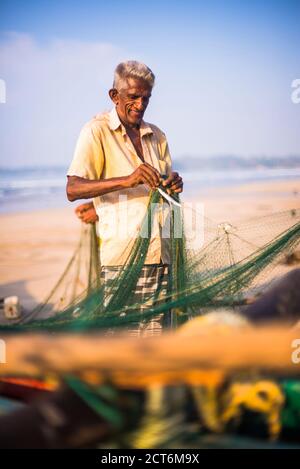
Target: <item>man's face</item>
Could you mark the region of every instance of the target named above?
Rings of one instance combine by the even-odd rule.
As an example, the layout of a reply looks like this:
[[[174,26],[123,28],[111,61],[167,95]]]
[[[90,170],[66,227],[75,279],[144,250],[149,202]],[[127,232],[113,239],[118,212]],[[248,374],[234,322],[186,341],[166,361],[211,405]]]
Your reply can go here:
[[[149,102],[151,95],[152,88],[150,87],[148,83],[141,79],[137,79],[129,78],[127,81],[127,87],[119,91],[113,90],[110,93],[110,96],[116,105],[117,112],[122,122],[126,125],[133,127],[139,126]],[[111,93],[113,91],[116,93]]]

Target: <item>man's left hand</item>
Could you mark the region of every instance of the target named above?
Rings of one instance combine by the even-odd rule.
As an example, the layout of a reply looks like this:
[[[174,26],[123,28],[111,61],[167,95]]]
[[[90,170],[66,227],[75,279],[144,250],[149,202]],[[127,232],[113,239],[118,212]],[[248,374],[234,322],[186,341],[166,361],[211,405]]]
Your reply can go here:
[[[95,223],[98,219],[98,217],[93,204],[92,202],[88,202],[80,205],[75,209],[75,212],[78,218],[87,224],[91,224]]]
[[[162,184],[166,189],[167,193],[173,192],[177,193],[181,193],[183,190],[183,182],[181,176],[177,173],[179,172],[172,172],[168,177],[167,179],[162,182]]]

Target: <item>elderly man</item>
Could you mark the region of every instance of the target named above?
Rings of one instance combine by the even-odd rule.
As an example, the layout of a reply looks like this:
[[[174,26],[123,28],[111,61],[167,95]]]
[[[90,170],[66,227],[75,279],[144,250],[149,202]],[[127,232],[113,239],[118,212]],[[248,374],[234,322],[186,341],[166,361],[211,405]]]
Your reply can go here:
[[[147,209],[150,189],[155,189],[162,183],[168,192],[181,193],[183,188],[182,179],[177,172],[171,171],[171,160],[165,134],[157,127],[144,121],[143,117],[150,99],[155,79],[153,72],[144,64],[134,61],[128,61],[118,65],[115,71],[113,88],[109,90],[109,95],[115,106],[111,111],[96,116],[83,127],[75,151],[74,157],[68,172],[67,195],[70,201],[92,198],[98,219],[98,234],[100,238],[100,251],[101,277],[105,283],[111,282],[122,269],[127,260],[135,238],[138,234]],[[154,222],[149,248],[139,283],[139,301],[144,301],[143,292],[154,292],[166,286],[171,259],[168,239],[162,237],[162,217],[158,213]]]

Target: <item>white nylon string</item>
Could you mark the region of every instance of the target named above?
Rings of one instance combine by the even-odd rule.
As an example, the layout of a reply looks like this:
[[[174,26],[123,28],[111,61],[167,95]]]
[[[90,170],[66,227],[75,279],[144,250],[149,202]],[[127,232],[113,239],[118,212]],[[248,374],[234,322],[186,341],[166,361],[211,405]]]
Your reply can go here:
[[[180,203],[176,201],[166,193],[160,188],[158,188],[159,193],[170,203],[171,203],[181,208],[181,204]]]

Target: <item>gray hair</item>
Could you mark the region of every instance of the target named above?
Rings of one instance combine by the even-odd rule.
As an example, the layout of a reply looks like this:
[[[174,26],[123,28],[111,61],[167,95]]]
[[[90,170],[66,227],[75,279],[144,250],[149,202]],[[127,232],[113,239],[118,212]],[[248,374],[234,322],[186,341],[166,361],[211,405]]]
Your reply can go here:
[[[155,81],[155,76],[151,69],[143,63],[136,61],[131,60],[131,61],[122,62],[116,67],[114,75],[114,80],[113,87],[120,91],[125,86],[128,84],[126,82],[128,78],[141,79],[145,81],[152,89]]]

